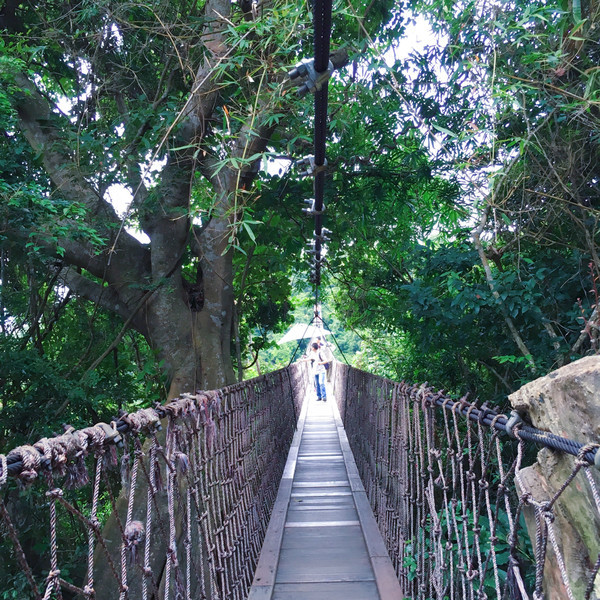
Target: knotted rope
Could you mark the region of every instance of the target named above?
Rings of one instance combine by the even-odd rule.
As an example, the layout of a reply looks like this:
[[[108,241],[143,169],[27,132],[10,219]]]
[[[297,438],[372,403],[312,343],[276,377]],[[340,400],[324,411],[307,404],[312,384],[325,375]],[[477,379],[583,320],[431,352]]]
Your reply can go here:
[[[46,533],[41,532],[39,544],[47,537],[49,569],[44,573],[34,568],[20,541],[20,535],[4,504],[0,501],[0,521],[8,535],[0,544],[6,564],[17,560],[35,600],[62,598],[62,589],[92,599],[101,588],[103,595],[126,600],[155,598],[163,588],[165,598],[229,598],[243,600],[247,595],[295,427],[295,417],[306,391],[305,364],[216,391],[185,394],[166,405],[124,414],[110,424],[102,423],[77,431],[69,427],[64,434],[19,447],[0,457],[0,486],[7,490],[16,485],[32,487],[29,497],[39,501],[35,510],[48,524]],[[121,454],[122,482],[120,491],[115,489],[117,454]],[[106,529],[107,516],[112,512],[113,525]],[[93,471],[93,482],[89,482],[88,467]]]

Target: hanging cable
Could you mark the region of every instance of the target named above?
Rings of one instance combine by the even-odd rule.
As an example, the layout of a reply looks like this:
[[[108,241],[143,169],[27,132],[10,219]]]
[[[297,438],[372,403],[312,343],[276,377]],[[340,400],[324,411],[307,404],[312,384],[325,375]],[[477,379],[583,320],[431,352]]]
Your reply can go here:
[[[309,328],[313,323],[317,317],[315,314],[306,327],[303,333],[296,346],[292,356],[286,368],[290,366],[294,361],[297,353],[301,345],[303,340],[306,338],[306,334]]]
[[[328,96],[328,80],[334,68],[329,58],[330,49],[332,11],[332,0],[314,0],[313,11],[314,35],[314,58],[304,60],[289,73],[290,80],[298,80],[300,97],[312,91],[315,97],[314,102],[315,115],[314,136],[314,155],[306,158],[301,163],[307,169],[300,174],[313,177],[314,198],[306,201],[309,207],[304,209],[305,214],[314,218],[314,237],[308,252],[312,257],[312,266],[310,280],[315,286],[315,306],[318,304],[324,246],[330,232],[323,227],[324,193],[325,172],[327,164],[325,155],[326,150]]]
[[[321,262],[323,247],[323,218],[322,213],[323,207],[326,157],[327,114],[328,106],[328,84],[326,80],[319,91],[315,91],[314,163],[315,167],[314,181],[315,259],[314,264],[315,304],[318,304],[318,291],[321,281]],[[332,0],[315,0],[313,12],[314,32],[314,68],[317,74],[328,72],[330,66],[329,57],[330,49]]]
[[[330,327],[328,325],[322,317],[321,316],[321,321],[322,321],[325,328],[326,329],[330,331],[331,333],[332,338],[341,354],[345,363],[349,366],[350,366],[350,364],[347,359],[344,353],[337,340],[337,338]]]

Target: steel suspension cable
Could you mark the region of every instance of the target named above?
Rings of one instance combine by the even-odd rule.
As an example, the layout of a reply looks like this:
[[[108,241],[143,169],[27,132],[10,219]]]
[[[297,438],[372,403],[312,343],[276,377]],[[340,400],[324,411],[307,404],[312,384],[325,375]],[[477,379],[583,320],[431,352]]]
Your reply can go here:
[[[315,172],[314,176],[315,246],[314,282],[316,287],[315,292],[315,304],[318,303],[319,288],[321,281],[321,268],[323,245],[323,217],[322,217],[324,193],[326,141],[327,131],[328,85],[326,80],[320,89],[315,92],[314,106],[315,112],[314,139],[314,160]],[[314,68],[317,74],[325,73],[329,67],[329,59],[331,34],[332,0],[315,0],[313,12],[314,34]]]

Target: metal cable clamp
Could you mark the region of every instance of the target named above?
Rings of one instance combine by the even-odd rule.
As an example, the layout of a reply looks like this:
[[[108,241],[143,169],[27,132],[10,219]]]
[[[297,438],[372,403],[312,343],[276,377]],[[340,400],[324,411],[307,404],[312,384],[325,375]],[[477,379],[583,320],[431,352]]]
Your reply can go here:
[[[312,155],[310,155],[298,161],[298,166],[300,167],[304,166],[305,170],[299,172],[299,176],[303,177],[314,176],[318,173],[326,170],[328,164],[325,158],[323,165],[315,165],[315,157]]]
[[[313,93],[322,89],[324,83],[328,81],[334,69],[333,63],[328,60],[328,65],[326,70],[322,72],[317,72],[314,67],[314,58],[303,60],[290,71],[288,75],[291,80],[301,78],[297,92],[301,98],[310,92]]]
[[[505,428],[506,431],[509,436],[516,439],[516,436],[514,432],[515,427],[523,423],[523,419],[517,411],[513,410],[510,414],[510,418],[507,421]]]
[[[307,206],[301,209],[303,213],[308,216],[314,216],[323,214],[325,208],[324,204],[321,210],[317,211],[315,208],[315,199],[306,199],[303,201]]]
[[[332,231],[326,228],[322,228],[321,230],[321,234],[317,235],[315,231],[315,240],[321,241],[322,243],[327,242],[331,240],[330,236],[331,232]]]
[[[122,437],[116,427],[116,423],[114,422],[110,425],[104,422],[96,423],[96,427],[102,429],[105,435],[104,442],[106,444],[111,443],[115,444],[119,448],[123,446],[123,442]]]

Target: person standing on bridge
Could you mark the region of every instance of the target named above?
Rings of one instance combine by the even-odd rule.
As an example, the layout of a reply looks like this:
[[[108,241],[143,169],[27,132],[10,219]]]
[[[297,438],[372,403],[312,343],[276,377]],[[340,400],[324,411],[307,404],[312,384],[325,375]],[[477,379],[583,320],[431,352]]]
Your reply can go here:
[[[325,379],[326,381],[326,370],[325,363],[327,362],[321,355],[319,344],[315,342],[311,344],[308,358],[311,362],[317,396],[317,401],[327,401]]]

